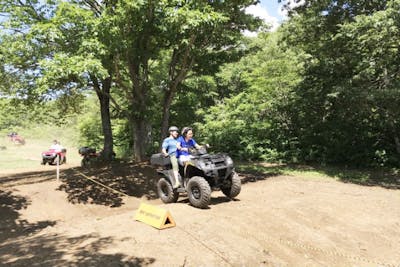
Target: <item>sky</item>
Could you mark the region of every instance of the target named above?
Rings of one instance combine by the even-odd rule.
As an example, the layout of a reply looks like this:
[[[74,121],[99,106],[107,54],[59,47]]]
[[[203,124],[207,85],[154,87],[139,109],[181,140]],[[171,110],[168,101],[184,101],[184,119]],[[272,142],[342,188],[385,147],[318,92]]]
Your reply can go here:
[[[255,6],[252,6],[246,9],[246,12],[254,15],[263,19],[268,23],[272,24],[272,30],[275,30],[279,25],[285,18],[285,14],[281,11],[281,5],[280,3],[279,5],[277,0],[260,0],[261,3]]]
[[[279,5],[277,0],[261,0],[261,7],[265,9],[269,15],[278,19],[279,21],[282,20],[282,13],[280,10],[281,5],[280,3]]]
[[[279,25],[285,18],[285,16],[284,12],[282,12],[281,8],[282,4],[278,4],[278,0],[261,0],[259,5],[253,6],[252,6],[246,9],[246,12],[252,14],[261,18],[272,25],[272,30],[276,30],[276,29]],[[2,18],[0,15],[0,20],[1,22]]]

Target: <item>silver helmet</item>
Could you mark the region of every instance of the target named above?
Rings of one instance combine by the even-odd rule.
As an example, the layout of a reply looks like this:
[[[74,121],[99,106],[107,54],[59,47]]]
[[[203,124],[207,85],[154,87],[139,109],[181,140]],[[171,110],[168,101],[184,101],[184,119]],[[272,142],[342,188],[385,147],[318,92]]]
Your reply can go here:
[[[172,127],[169,127],[169,132],[175,131],[179,132],[179,131],[178,127],[174,126],[170,126]]]

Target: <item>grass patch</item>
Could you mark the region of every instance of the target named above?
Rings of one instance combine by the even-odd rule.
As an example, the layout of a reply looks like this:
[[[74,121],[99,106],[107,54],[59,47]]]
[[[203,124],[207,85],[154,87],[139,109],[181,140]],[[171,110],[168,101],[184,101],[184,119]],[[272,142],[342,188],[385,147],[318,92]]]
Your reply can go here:
[[[0,142],[0,170],[20,170],[36,168],[40,168],[41,157],[41,153],[47,150],[51,145],[53,140],[56,139],[60,141],[63,146],[67,149],[67,164],[79,164],[81,158],[77,151],[77,134],[74,128],[70,127],[58,127],[47,125],[37,125],[27,129],[15,129],[15,131],[24,138],[26,142],[25,145],[13,144],[7,136],[8,132],[1,131]]]
[[[351,183],[370,186],[380,186],[392,189],[400,189],[400,169],[358,169],[341,166],[302,165],[282,164],[274,164],[262,162],[254,163],[242,162],[237,165],[236,169],[240,172],[256,175],[273,176],[281,175],[298,176],[310,179],[332,179],[342,181],[347,183]]]

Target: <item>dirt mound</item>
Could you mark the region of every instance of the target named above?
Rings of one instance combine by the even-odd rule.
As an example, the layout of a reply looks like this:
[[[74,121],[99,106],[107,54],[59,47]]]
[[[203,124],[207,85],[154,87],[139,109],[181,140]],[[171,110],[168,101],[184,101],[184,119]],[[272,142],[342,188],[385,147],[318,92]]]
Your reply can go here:
[[[146,164],[116,163],[112,165],[88,169],[76,168],[62,169],[59,183],[55,179],[54,170],[10,175],[0,177],[0,262],[8,266],[198,266],[377,266],[396,266],[400,261],[398,246],[400,242],[400,195],[398,190],[390,190],[380,187],[369,187],[339,182],[328,179],[306,179],[299,176],[290,176],[250,174],[241,175],[243,185],[241,194],[233,201],[225,197],[219,192],[213,192],[209,209],[202,210],[191,207],[186,198],[182,196],[176,204],[163,205],[155,194],[156,171]],[[160,231],[134,220],[135,211],[142,200],[169,209],[178,227]],[[108,188],[104,188],[84,177],[104,183]]]

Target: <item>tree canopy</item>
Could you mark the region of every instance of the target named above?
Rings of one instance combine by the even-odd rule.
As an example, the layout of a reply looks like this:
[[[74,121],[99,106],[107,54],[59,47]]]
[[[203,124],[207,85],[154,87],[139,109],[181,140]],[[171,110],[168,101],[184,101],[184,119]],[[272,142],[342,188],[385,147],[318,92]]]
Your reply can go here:
[[[24,2],[8,0],[1,4],[0,9],[10,18],[3,23],[6,30],[3,35],[2,43],[5,48],[12,44],[12,50],[5,51],[6,72],[17,71],[13,78],[24,83],[13,90],[27,97],[36,96],[40,101],[47,97],[73,96],[87,89],[94,89],[99,98],[104,136],[105,154],[110,154],[113,144],[110,110],[110,101],[128,120],[132,134],[133,152],[137,160],[141,160],[145,154],[151,132],[151,123],[152,105],[161,105],[163,109],[161,132],[165,135],[169,119],[169,108],[179,86],[189,73],[201,69],[202,59],[206,57],[218,62],[229,61],[230,50],[234,51],[241,39],[241,32],[246,29],[256,29],[260,24],[260,20],[245,13],[245,8],[255,2],[246,0],[225,2],[221,1],[96,1],[48,1],[44,3],[40,1],[28,0]],[[118,102],[114,94],[123,100]],[[163,97],[153,97],[160,93]],[[157,98],[161,103],[153,102]]]
[[[400,155],[399,91],[400,1],[311,0],[303,1],[279,0],[288,10],[288,19],[274,32],[265,32],[261,20],[246,13],[246,7],[259,2],[246,0],[224,1],[194,1],[168,0],[129,1],[123,0],[107,1],[79,0],[69,1],[5,0],[0,3],[1,20],[0,51],[1,71],[0,84],[1,106],[7,106],[9,111],[0,122],[1,127],[10,127],[10,114],[18,114],[19,105],[28,105],[31,113],[50,102],[54,121],[67,115],[86,112],[87,119],[81,121],[81,131],[86,143],[103,141],[104,154],[110,156],[115,145],[138,160],[157,150],[170,124],[181,126],[194,125],[199,139],[211,143],[214,148],[244,159],[353,164],[379,166],[398,166]],[[257,38],[247,37],[242,34],[246,30],[259,31]],[[87,112],[86,105],[99,109],[99,112]],[[98,105],[93,104],[92,94],[96,94]],[[40,116],[28,115],[39,120]]]

